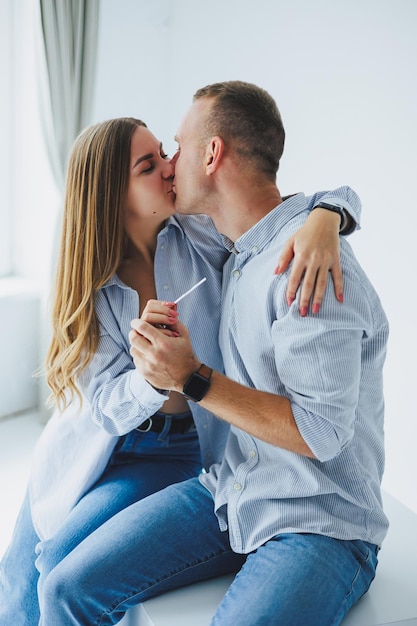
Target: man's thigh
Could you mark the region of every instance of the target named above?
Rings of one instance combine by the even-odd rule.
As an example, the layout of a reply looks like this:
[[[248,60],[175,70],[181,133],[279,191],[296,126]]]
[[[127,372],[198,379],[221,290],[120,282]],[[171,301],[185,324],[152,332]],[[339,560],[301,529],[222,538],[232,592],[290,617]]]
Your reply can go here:
[[[351,607],[367,590],[374,576],[377,561],[374,548],[360,541],[340,541],[319,535],[303,534],[283,534],[269,541],[249,556],[226,594],[213,619],[212,626],[223,626],[234,624],[241,626],[337,626]]]
[[[238,570],[245,558],[235,554],[230,549],[227,532],[220,532],[211,495],[195,478],[173,485],[126,508],[95,531],[78,546],[53,570],[45,583],[43,609],[44,623],[59,625],[62,614],[66,614],[66,624],[78,624],[77,619],[94,624],[100,615],[101,624],[116,623],[128,608],[166,591],[197,581]]]

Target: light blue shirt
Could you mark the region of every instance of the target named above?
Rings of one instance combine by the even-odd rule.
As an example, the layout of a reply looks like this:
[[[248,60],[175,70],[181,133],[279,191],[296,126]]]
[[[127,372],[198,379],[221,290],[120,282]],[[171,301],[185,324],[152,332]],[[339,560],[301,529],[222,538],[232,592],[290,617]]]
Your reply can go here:
[[[228,528],[232,547],[237,552],[248,553],[279,533],[290,532],[317,533],[341,539],[360,539],[380,545],[387,531],[387,520],[382,510],[380,486],[384,466],[383,397],[382,376],[388,333],[388,323],[376,292],[355,258],[348,243],[341,239],[341,257],[344,285],[344,303],[340,304],[334,296],[330,279],[319,314],[302,318],[298,313],[298,300],[289,308],[285,299],[289,270],[284,275],[272,276],[269,270],[289,236],[301,227],[308,215],[306,197],[299,193],[278,206],[235,242],[225,241],[232,253],[224,268],[222,318],[220,340],[226,375],[244,385],[289,398],[298,429],[317,459],[311,459],[266,443],[232,426],[222,463],[200,478],[213,494],[221,528]]]
[[[39,537],[46,539],[56,532],[75,504],[102,474],[120,435],[128,433],[161,408],[167,396],[157,391],[138,374],[130,355],[129,334],[131,320],[139,315],[139,299],[136,291],[128,287],[115,275],[97,294],[95,306],[100,330],[98,349],[88,368],[78,381],[83,395],[82,408],[74,400],[62,414],[57,409],[43,432],[34,451],[30,482],[31,513]],[[221,285],[223,265],[229,254],[210,219],[205,216],[180,216],[169,219],[158,236],[155,260],[155,276],[158,299],[174,300],[205,276],[207,281],[177,305],[182,321],[188,326],[197,356],[216,370],[223,371],[223,365],[218,340],[221,305]],[[208,469],[214,463],[221,461],[230,426],[195,403],[190,404],[198,431],[204,468]],[[321,198],[344,205],[359,225],[360,203],[358,196],[347,186],[330,193],[320,192],[311,198],[308,206],[313,207]],[[271,277],[278,257],[271,262],[267,270]]]
[[[155,263],[155,278],[158,299],[172,301],[204,277],[208,280],[177,304],[180,319],[189,327],[196,355],[215,370],[224,371],[217,339],[220,315],[222,267],[229,254],[209,217],[203,215],[194,217],[172,217],[158,235]],[[100,328],[100,339],[96,354],[80,381],[80,385],[91,404],[93,421],[113,435],[123,435],[131,431],[160,409],[168,394],[159,392],[143,379],[135,367],[131,356],[128,336],[131,329],[130,322],[139,315],[139,298],[137,292],[126,285],[115,274],[97,294],[95,306]],[[203,466],[207,468],[222,457],[229,426],[198,405],[190,403],[200,440]]]
[[[223,372],[223,363],[218,341],[221,306],[221,286],[223,265],[229,254],[211,219],[204,215],[171,217],[158,235],[155,263],[155,276],[158,300],[174,300],[205,276],[208,280],[178,304],[179,318],[189,329],[194,350],[198,358],[214,369]],[[144,380],[135,368],[129,351],[130,347],[128,338],[131,320],[139,315],[139,298],[137,292],[126,286],[116,275],[98,292],[95,305],[100,327],[100,338],[97,351],[88,369],[80,379],[80,385],[91,404],[93,421],[112,435],[122,435],[134,429],[157,411],[167,399]],[[195,403],[190,403],[199,436],[204,469],[222,459],[229,426]],[[348,187],[342,187],[332,192],[319,192],[308,198],[308,209],[313,208],[321,199],[343,205],[359,224],[361,204],[358,196]],[[270,261],[265,271],[272,278],[279,254]]]

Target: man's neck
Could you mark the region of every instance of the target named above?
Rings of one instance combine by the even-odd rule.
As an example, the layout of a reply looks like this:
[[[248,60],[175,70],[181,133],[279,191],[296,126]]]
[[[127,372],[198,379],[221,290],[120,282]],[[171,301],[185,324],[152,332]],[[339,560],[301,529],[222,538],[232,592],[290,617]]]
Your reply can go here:
[[[282,202],[282,199],[278,189],[275,184],[270,184],[257,189],[253,186],[244,186],[233,193],[229,192],[224,194],[220,199],[218,208],[210,214],[218,231],[223,235],[227,236],[233,242],[240,238],[243,234],[249,230],[266,215]]]

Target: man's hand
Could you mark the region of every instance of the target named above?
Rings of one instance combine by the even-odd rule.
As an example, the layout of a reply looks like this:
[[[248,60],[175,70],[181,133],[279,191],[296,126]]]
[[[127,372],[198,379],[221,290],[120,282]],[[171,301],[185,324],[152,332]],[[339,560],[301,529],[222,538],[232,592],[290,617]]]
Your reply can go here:
[[[134,319],[131,323],[132,329],[129,334],[129,340],[131,344],[130,352],[136,367],[141,374],[150,384],[159,389],[172,390],[182,392],[183,386],[189,376],[199,368],[200,363],[194,354],[187,329],[183,324],[176,319],[175,323],[168,324],[171,315],[165,310],[173,303],[165,303],[157,301],[149,301],[141,319]],[[163,327],[161,328],[155,327],[155,324]],[[153,322],[145,321],[145,318]]]
[[[289,307],[295,299],[297,290],[301,288],[299,307],[301,316],[306,316],[311,299],[311,309],[314,314],[318,313],[322,302],[330,271],[333,279],[335,295],[339,302],[343,302],[343,282],[340,261],[340,247],[339,234],[340,218],[338,214],[318,208],[311,212],[305,224],[287,242],[280,256],[275,273],[283,273],[294,258],[287,289],[287,300]]]

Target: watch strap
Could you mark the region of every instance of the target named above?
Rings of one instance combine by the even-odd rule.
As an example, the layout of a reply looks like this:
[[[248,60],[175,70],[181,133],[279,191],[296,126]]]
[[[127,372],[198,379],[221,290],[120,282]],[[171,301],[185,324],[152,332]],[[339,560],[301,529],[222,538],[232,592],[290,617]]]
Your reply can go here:
[[[208,380],[210,380],[213,370],[213,369],[203,363],[202,363],[197,371],[198,374],[202,376]]]
[[[320,202],[311,209],[313,210],[317,208],[322,208],[339,214],[341,219],[340,227],[339,228],[339,232],[343,232],[348,222],[348,219],[346,211],[341,205],[324,202]]]

